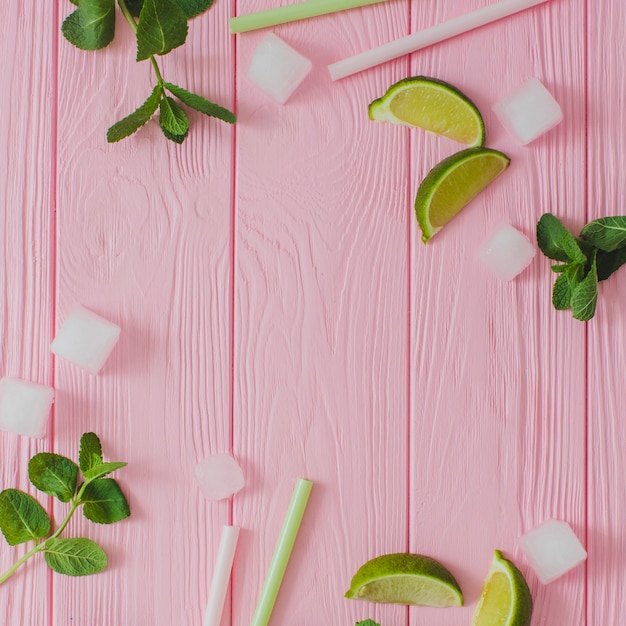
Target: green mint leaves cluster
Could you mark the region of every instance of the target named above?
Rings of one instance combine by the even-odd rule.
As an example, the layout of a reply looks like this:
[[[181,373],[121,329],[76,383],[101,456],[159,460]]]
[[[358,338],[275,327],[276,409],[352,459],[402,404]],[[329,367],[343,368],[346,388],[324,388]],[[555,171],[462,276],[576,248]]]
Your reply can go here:
[[[137,61],[150,60],[155,74],[157,84],[144,103],[133,112],[109,128],[107,132],[107,140],[112,143],[130,136],[151,119],[158,109],[160,127],[166,138],[179,144],[186,138],[189,130],[189,119],[181,104],[207,115],[229,123],[235,123],[236,119],[233,113],[201,96],[164,80],[157,63],[156,56],[162,56],[185,43],[188,31],[188,21],[209,9],[215,0],[117,0],[121,12],[135,34],[137,41]],[[99,50],[109,45],[114,38],[117,12],[115,0],[70,0],[77,8],[64,21],[61,29],[65,38],[76,47],[85,50]]]
[[[357,622],[354,626],[379,626],[381,625],[377,623],[370,619],[365,619],[367,620]]]
[[[553,306],[558,310],[571,309],[574,318],[583,321],[591,319],[595,315],[598,293],[598,282],[605,280],[626,263],[626,216],[621,216],[601,218],[588,223],[582,230],[579,237],[575,237],[553,214],[546,213],[540,219],[537,225],[537,238],[538,246],[545,256],[560,263],[552,265],[552,270],[559,275],[553,286],[552,299]]]
[[[82,506],[83,514],[90,521],[100,524],[110,524],[127,518],[130,514],[129,505],[117,482],[107,475],[125,466],[125,462],[104,462],[100,441],[94,433],[86,433],[81,437],[78,465],[66,457],[51,453],[37,453],[29,462],[28,473],[31,483],[40,491],[56,498],[63,503],[69,503],[69,511],[57,529],[52,533],[52,522],[47,512],[33,496],[16,489],[6,489],[0,492],[0,530],[8,543],[12,546],[32,541],[35,545],[0,577],[0,584],[4,583],[26,560],[42,552],[47,565],[56,572],[73,576],[89,575],[102,571],[107,565],[107,556],[98,544],[87,538],[60,538],[76,510]]]

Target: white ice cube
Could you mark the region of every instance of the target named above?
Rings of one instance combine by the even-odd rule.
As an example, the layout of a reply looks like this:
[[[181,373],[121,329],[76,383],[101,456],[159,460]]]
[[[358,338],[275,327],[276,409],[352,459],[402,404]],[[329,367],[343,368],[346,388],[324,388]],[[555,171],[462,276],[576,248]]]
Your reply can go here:
[[[560,106],[540,80],[533,78],[518,87],[511,93],[493,106],[493,110],[507,131],[511,133],[521,145],[526,145],[556,126],[564,117]]]
[[[510,225],[505,225],[500,228],[484,241],[479,250],[479,257],[481,261],[503,280],[511,280],[529,265],[536,253],[536,249],[526,236]]]
[[[240,467],[236,461],[232,456],[225,454],[217,454],[208,457],[200,463],[195,466],[194,471],[195,478],[204,496],[211,501],[216,501],[229,497],[243,488],[245,483],[243,473]]]
[[[119,338],[121,330],[119,326],[80,306],[76,306],[65,320],[58,332],[51,345],[51,352],[85,369],[94,375],[98,373],[111,353]]]
[[[15,378],[5,377],[0,380],[0,429],[29,437],[39,438],[45,436],[47,423],[54,396],[54,389],[50,387]]]
[[[529,560],[532,567],[540,581],[545,584],[554,580],[567,572],[586,559],[587,553],[571,528],[566,522],[555,520],[548,520],[520,537],[518,543]]]
[[[296,51],[274,34],[269,33],[261,41],[255,49],[247,74],[248,79],[268,95],[280,104],[285,103],[311,70],[313,63]]]

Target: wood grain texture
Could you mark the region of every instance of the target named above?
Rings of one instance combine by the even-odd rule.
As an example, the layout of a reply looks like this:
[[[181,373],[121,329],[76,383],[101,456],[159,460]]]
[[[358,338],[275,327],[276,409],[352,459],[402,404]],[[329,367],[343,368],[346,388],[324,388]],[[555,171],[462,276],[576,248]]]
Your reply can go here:
[[[500,549],[526,574],[535,600],[533,624],[584,624],[585,573],[583,567],[551,586],[541,586],[517,546],[518,536],[548,518],[565,519],[584,538],[585,510],[585,326],[552,309],[550,301],[551,278],[546,259],[538,255],[527,270],[512,282],[501,282],[479,263],[478,249],[483,240],[502,224],[511,224],[533,240],[536,222],[544,211],[554,211],[571,223],[583,221],[584,203],[563,202],[564,198],[584,198],[585,145],[583,7],[566,3],[551,3],[413,55],[411,73],[439,77],[463,89],[485,115],[487,146],[502,150],[513,159],[510,168],[424,247],[415,220],[411,220],[411,413],[410,548],[439,558],[457,575],[466,597],[466,607],[457,611],[428,613],[427,620],[433,626],[469,623],[495,548]],[[527,147],[519,147],[508,137],[491,112],[491,105],[533,75],[541,79],[564,106],[565,121],[556,130]],[[412,194],[431,167],[460,147],[417,132],[411,134]],[[412,29],[417,30],[460,14],[459,2],[414,3]],[[420,623],[424,612],[412,609],[411,623]],[[464,5],[464,11],[485,5],[478,0]]]
[[[626,601],[621,591],[626,583],[624,564],[626,557],[624,483],[626,432],[624,421],[625,392],[623,381],[626,353],[624,349],[626,333],[626,270],[622,269],[600,285],[597,314],[588,327],[588,354],[587,375],[588,409],[588,591],[587,619],[589,625],[622,623],[626,612]],[[603,3],[598,7],[588,6],[588,75],[587,98],[588,120],[587,219],[591,220],[610,215],[625,215],[622,167],[626,129],[626,93],[619,75],[601,69],[624,67],[626,38],[622,26],[626,17],[626,7],[621,3]]]
[[[359,565],[380,553],[406,550],[406,490],[407,272],[405,203],[406,193],[406,140],[367,120],[367,105],[391,79],[387,68],[343,83],[331,84],[326,65],[365,46],[406,32],[408,15],[403,5],[392,3],[273,29],[276,34],[313,61],[314,69],[286,105],[278,106],[246,80],[245,72],[263,32],[238,37],[238,91],[236,264],[234,445],[254,483],[234,504],[234,521],[245,528],[234,581],[234,624],[249,624],[296,478],[301,475],[314,481],[310,504],[273,615],[272,624],[351,624],[370,616],[386,624],[403,623],[405,610],[399,607],[377,607],[342,597]],[[246,3],[246,12],[273,6],[270,1]]]
[[[4,61],[0,66],[0,80],[3,86],[1,105],[2,119],[0,126],[0,243],[1,249],[0,288],[4,296],[0,312],[0,377],[13,376],[48,385],[52,384],[53,372],[49,347],[53,324],[54,298],[54,242],[55,164],[56,39],[50,27],[56,19],[53,3],[38,8],[36,2],[26,1],[4,6],[0,23],[0,49]],[[0,589],[0,624],[45,624],[48,617],[48,573],[43,563],[34,559]],[[0,489],[14,488],[35,492],[28,482],[27,465],[30,456],[52,444],[52,437],[36,440],[0,431]],[[3,539],[0,554],[0,569],[2,573],[25,552],[24,546],[10,548]],[[46,496],[39,500],[47,507]],[[48,434],[54,433],[51,423]]]
[[[59,116],[58,309],[60,320],[78,302],[122,326],[121,340],[99,376],[92,377],[66,362],[57,361],[57,443],[61,452],[73,455],[81,432],[92,430],[101,435],[107,457],[130,462],[118,476],[129,497],[132,517],[112,527],[93,526],[81,518],[70,528],[100,541],[110,555],[110,568],[96,578],[54,580],[53,623],[87,623],[96,626],[201,623],[222,525],[230,521],[229,503],[206,503],[192,477],[194,465],[209,454],[231,450],[231,199],[232,127],[192,113],[190,136],[181,147],[165,140],[154,119],[133,138],[111,146],[105,142],[106,127],[138,106],[152,89],[149,63],[134,63],[134,41],[127,25],[119,18],[115,42],[104,51],[87,55],[60,39]],[[219,3],[214,10],[192,22],[186,46],[163,60],[164,78],[232,108],[231,41],[224,28],[229,4]]]

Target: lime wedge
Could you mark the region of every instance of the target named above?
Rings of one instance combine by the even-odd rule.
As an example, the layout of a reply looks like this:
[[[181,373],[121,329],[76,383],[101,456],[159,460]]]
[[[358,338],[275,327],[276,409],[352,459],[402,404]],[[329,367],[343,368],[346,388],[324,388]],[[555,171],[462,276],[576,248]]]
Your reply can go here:
[[[472,621],[472,626],[528,626],[530,623],[533,605],[530,590],[522,574],[512,562],[504,558],[500,551],[496,549],[491,567],[483,586],[481,594]]]
[[[396,553],[379,556],[362,565],[353,577],[350,589],[345,593],[345,597],[366,600],[373,602],[442,607],[463,606],[463,595],[457,582],[450,572],[438,562],[428,556],[406,553]]]
[[[480,112],[471,100],[455,87],[443,81],[422,76],[418,76],[399,81],[390,87],[384,96],[373,101],[369,107],[369,117],[373,120],[418,127],[435,134],[447,137],[460,143],[471,146],[480,146],[484,144],[485,132],[484,123]]]
[[[475,147],[460,151],[445,159],[433,168],[422,182],[417,192],[415,203],[416,216],[422,232],[422,239],[425,243],[458,213],[466,205],[508,167],[510,160],[506,155],[498,151],[480,147]]]

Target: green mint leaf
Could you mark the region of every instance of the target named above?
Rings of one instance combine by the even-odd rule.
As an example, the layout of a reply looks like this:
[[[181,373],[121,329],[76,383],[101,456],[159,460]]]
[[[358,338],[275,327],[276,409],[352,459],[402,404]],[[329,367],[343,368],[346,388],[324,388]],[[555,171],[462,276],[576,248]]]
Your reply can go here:
[[[381,625],[377,623],[370,619],[365,619],[367,620],[357,622],[354,626],[379,626]]]
[[[166,54],[175,48],[185,43],[188,30],[187,20],[184,12],[171,0],[144,0],[137,27],[137,61],[144,60],[155,54],[160,55]]]
[[[14,489],[6,489],[0,493],[0,529],[9,544],[13,546],[32,540],[43,538],[49,534],[51,524],[49,516],[42,506],[30,494]]]
[[[188,91],[176,85],[169,83],[165,83],[164,87],[185,104],[191,108],[212,117],[214,117],[231,124],[236,122],[236,117],[232,112],[208,100],[201,96]]]
[[[600,249],[597,254],[597,262],[598,280],[601,281],[605,280],[610,277],[613,273],[623,265],[626,264],[626,248],[621,248],[612,252],[606,252]]]
[[[113,40],[115,29],[115,0],[81,0],[78,5],[78,9],[69,15],[62,24],[61,30],[66,39],[75,46],[84,50],[97,50],[105,47]]]
[[[597,248],[606,252],[612,252],[618,249],[626,246],[626,216],[618,216],[601,218],[588,223],[581,231],[581,237]]]
[[[568,278],[565,274],[561,274],[554,283],[552,295],[552,301],[553,305],[556,310],[565,310],[570,308],[572,291]]]
[[[552,265],[550,269],[551,269],[551,271],[558,274],[562,274],[566,269],[569,266],[565,264],[559,264],[555,265]]]
[[[592,258],[591,266],[587,274],[579,284],[572,288],[571,306],[573,317],[578,320],[582,321],[586,321],[590,319],[594,316],[596,308],[598,293],[598,279],[596,259],[596,255],[594,251]]]
[[[126,466],[128,464],[124,462],[107,462],[95,466],[88,470],[84,471],[84,477],[88,480],[92,480],[103,477],[111,473],[116,470]]]
[[[69,502],[76,492],[78,473],[78,466],[71,460],[60,455],[49,453],[39,453],[32,457],[28,465],[29,479],[34,486],[41,491],[57,498],[62,502]]]
[[[125,0],[125,3],[129,11],[133,16],[138,18],[142,9],[144,0]]]
[[[103,524],[110,524],[127,518],[130,514],[130,509],[125,497],[116,481],[110,478],[104,478],[95,480],[86,485],[81,502],[84,502],[83,512],[84,516],[93,522]]]
[[[120,120],[108,129],[107,134],[107,142],[113,143],[121,140],[131,135],[148,122],[157,109],[163,93],[162,87],[158,84],[152,92],[146,101],[131,114]]]
[[[572,261],[584,263],[587,259],[579,246],[574,235],[567,230],[560,220],[550,213],[542,215],[537,225],[536,231],[538,246],[545,256],[551,259],[558,261],[567,262]]]
[[[44,554],[47,565],[55,572],[71,576],[81,576],[97,573],[105,569],[107,564],[107,557],[101,547],[92,540],[85,538],[79,538],[65,539],[53,538],[46,540]]]
[[[79,459],[79,464],[80,470],[84,473],[96,466],[102,464],[103,460],[101,443],[97,435],[93,432],[83,433],[80,440]]]
[[[179,6],[186,16],[189,19],[193,18],[209,9],[215,0],[173,0]]]
[[[177,102],[168,96],[162,98],[159,106],[160,112],[160,126],[166,136],[173,141],[180,143],[185,139],[189,129],[189,120],[185,112],[177,103]]]

